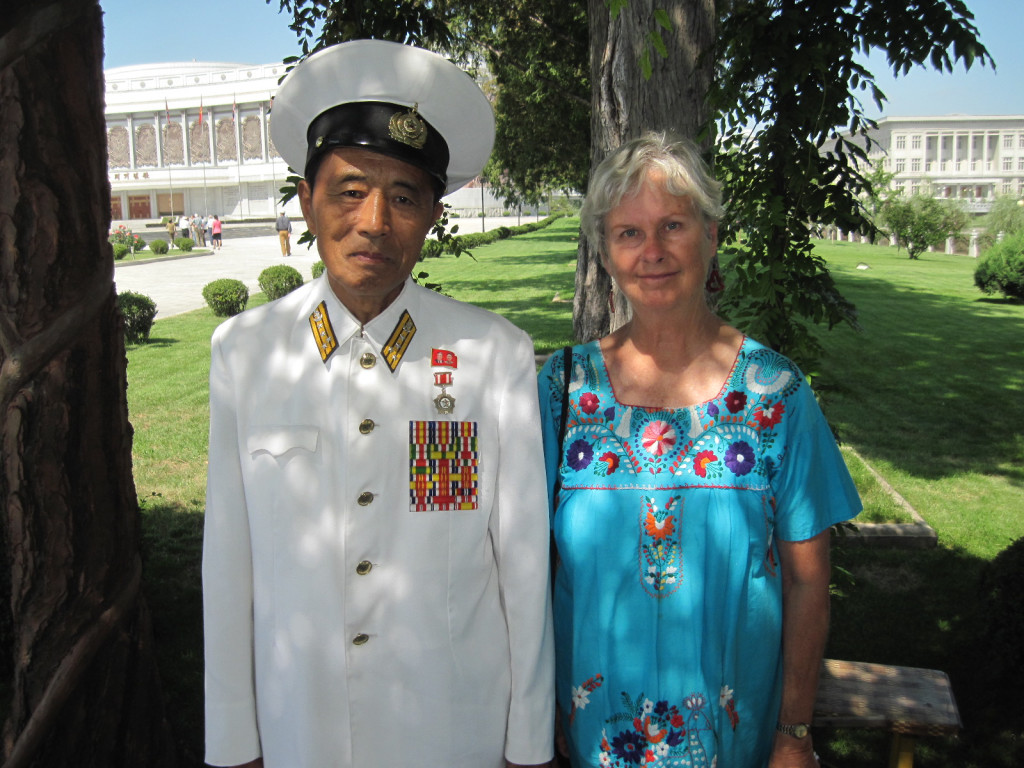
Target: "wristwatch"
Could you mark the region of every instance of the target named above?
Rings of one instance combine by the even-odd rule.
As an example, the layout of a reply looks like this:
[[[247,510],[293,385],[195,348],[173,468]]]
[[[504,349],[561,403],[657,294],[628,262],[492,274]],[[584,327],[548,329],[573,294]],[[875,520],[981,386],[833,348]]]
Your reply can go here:
[[[776,730],[793,738],[802,739],[809,735],[810,725],[805,723],[789,724],[785,724],[781,723],[777,723]]]

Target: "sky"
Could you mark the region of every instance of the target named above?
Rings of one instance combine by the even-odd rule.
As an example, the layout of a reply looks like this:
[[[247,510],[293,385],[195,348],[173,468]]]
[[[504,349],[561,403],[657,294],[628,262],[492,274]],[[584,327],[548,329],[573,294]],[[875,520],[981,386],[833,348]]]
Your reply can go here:
[[[300,52],[296,36],[288,27],[289,15],[278,13],[279,0],[184,0],[100,0],[105,24],[105,68],[172,61],[213,61],[255,65],[275,62]],[[981,40],[995,61],[996,69],[974,65],[968,72],[959,64],[953,74],[938,74],[934,70],[917,68],[901,78],[892,77],[882,56],[871,56],[866,63],[888,100],[880,112],[869,98],[863,105],[868,117],[927,116],[952,114],[989,115],[1024,114],[1024,5],[1020,0],[965,0],[975,17]]]

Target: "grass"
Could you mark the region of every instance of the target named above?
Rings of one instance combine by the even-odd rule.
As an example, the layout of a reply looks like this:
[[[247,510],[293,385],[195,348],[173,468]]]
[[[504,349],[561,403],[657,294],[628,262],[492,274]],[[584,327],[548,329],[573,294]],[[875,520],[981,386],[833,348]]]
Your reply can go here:
[[[828,355],[822,370],[827,412],[849,446],[846,457],[871,514],[887,520],[900,512],[856,455],[864,457],[939,531],[940,547],[929,551],[845,548],[840,539],[833,556],[842,596],[834,601],[829,657],[944,669],[951,676],[965,726],[961,739],[921,739],[916,764],[921,768],[1004,768],[1024,764],[1024,724],[1017,693],[1004,690],[990,674],[985,631],[992,608],[980,583],[991,558],[1012,540],[1024,535],[1024,446],[1022,442],[1024,369],[1024,304],[985,298],[972,287],[973,260],[926,253],[916,263],[890,249],[856,244],[818,244],[844,293],[859,306],[863,333],[839,329],[823,336]],[[135,430],[135,480],[144,515],[145,589],[151,605],[168,710],[187,766],[201,766],[202,716],[201,604],[199,566],[206,455],[207,370],[210,334],[221,320],[206,309],[157,321],[149,344],[128,348],[129,408]],[[422,263],[419,268],[452,295],[502,313],[532,334],[540,352],[557,349],[570,341],[576,221],[562,219],[547,229],[478,249],[474,258],[439,258]],[[887,752],[886,734],[839,730],[816,735],[816,747],[831,765],[844,768],[881,763]]]
[[[828,402],[828,414],[844,438],[910,502],[938,532],[942,543],[988,559],[1024,533],[1020,512],[1024,506],[1024,303],[984,297],[973,285],[974,260],[963,256],[927,253],[914,262],[890,248],[843,243],[819,243],[815,250],[826,258],[843,294],[860,308],[862,333],[841,327],[826,335],[825,383],[834,391]],[[858,263],[868,264],[871,269],[857,270]]]
[[[140,262],[162,259],[171,259],[185,257],[210,255],[213,252],[211,248],[195,247],[189,251],[185,251],[175,248],[170,248],[166,254],[156,254],[148,247],[133,254],[128,254],[115,263],[120,264]]]

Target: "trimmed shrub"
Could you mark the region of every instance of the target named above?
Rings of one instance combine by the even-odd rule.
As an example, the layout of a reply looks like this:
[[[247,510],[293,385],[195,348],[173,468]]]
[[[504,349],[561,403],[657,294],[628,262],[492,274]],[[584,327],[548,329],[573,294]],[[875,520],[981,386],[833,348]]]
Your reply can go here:
[[[429,239],[424,241],[421,251],[420,259],[434,258],[442,256],[443,251],[443,246],[441,242],[435,239]]]
[[[129,246],[121,243],[112,243],[113,255],[116,260],[122,260],[130,251]]]
[[[125,291],[118,294],[118,308],[124,319],[125,340],[132,344],[148,343],[149,336],[157,311],[156,305],[151,298],[145,295],[129,291]]]
[[[311,272],[313,279],[318,279],[322,275],[325,270],[325,263],[321,260],[312,264],[311,268]]]
[[[204,286],[202,293],[204,298],[217,317],[230,317],[238,314],[245,309],[249,295],[248,289],[242,281],[235,279],[223,278],[211,282]]]
[[[269,302],[282,297],[303,285],[303,279],[299,271],[288,265],[277,265],[265,268],[259,276],[258,283],[261,289],[265,294]]]
[[[982,581],[982,602],[987,623],[984,627],[982,641],[990,673],[1009,689],[1015,689],[1024,684],[1024,538],[1020,538],[1003,550],[986,566]]]
[[[190,252],[194,247],[195,243],[193,239],[189,237],[179,237],[174,240],[175,247],[184,252]]]
[[[975,270],[974,279],[976,286],[986,294],[1001,293],[1008,298],[1024,299],[1024,231],[1007,237],[987,250],[983,258],[979,260]]]
[[[155,239],[150,245],[151,251],[155,254],[162,255],[167,253],[169,249],[168,243],[161,239]]]

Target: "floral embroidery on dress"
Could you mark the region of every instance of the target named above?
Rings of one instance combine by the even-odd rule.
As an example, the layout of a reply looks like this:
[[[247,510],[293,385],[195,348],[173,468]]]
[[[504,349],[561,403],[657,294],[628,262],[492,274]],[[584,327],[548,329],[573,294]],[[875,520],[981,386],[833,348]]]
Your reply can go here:
[[[660,509],[653,497],[643,496],[644,507],[641,513],[641,561],[642,583],[646,592],[654,597],[662,598],[677,590],[682,581],[681,545],[678,539],[681,532],[681,503],[679,495],[673,495]]]
[[[611,768],[625,768],[642,765],[683,766],[694,768],[710,768],[709,752],[705,743],[708,739],[717,744],[717,736],[713,721],[707,713],[707,697],[700,693],[692,693],[679,705],[671,705],[665,700],[655,702],[640,694],[635,700],[622,692],[623,710],[606,720],[606,727],[602,729],[599,758],[601,765]],[[735,710],[731,689],[723,686],[723,692],[729,690],[729,701]],[[739,717],[734,724],[730,715],[730,723],[734,731]],[[628,723],[627,728],[622,728],[622,723]],[[609,738],[609,730],[614,734]]]
[[[613,474],[619,466],[619,458],[614,452],[608,451],[601,455],[598,463],[595,467],[595,473],[601,476],[607,476]]]
[[[643,447],[648,453],[659,457],[670,451],[676,443],[677,435],[672,425],[662,420],[658,420],[648,424],[644,430],[641,438]]]
[[[584,469],[589,466],[593,456],[593,449],[590,443],[584,439],[578,439],[571,444],[567,453],[567,459],[570,466],[577,471]]]
[[[592,414],[597,411],[600,403],[599,398],[594,394],[590,392],[587,392],[580,396],[579,402],[581,410],[587,414]]]
[[[572,687],[572,703],[569,718],[570,725],[575,717],[577,710],[584,710],[589,703],[589,694],[602,685],[603,681],[603,677],[600,673],[586,680],[582,685]]]

